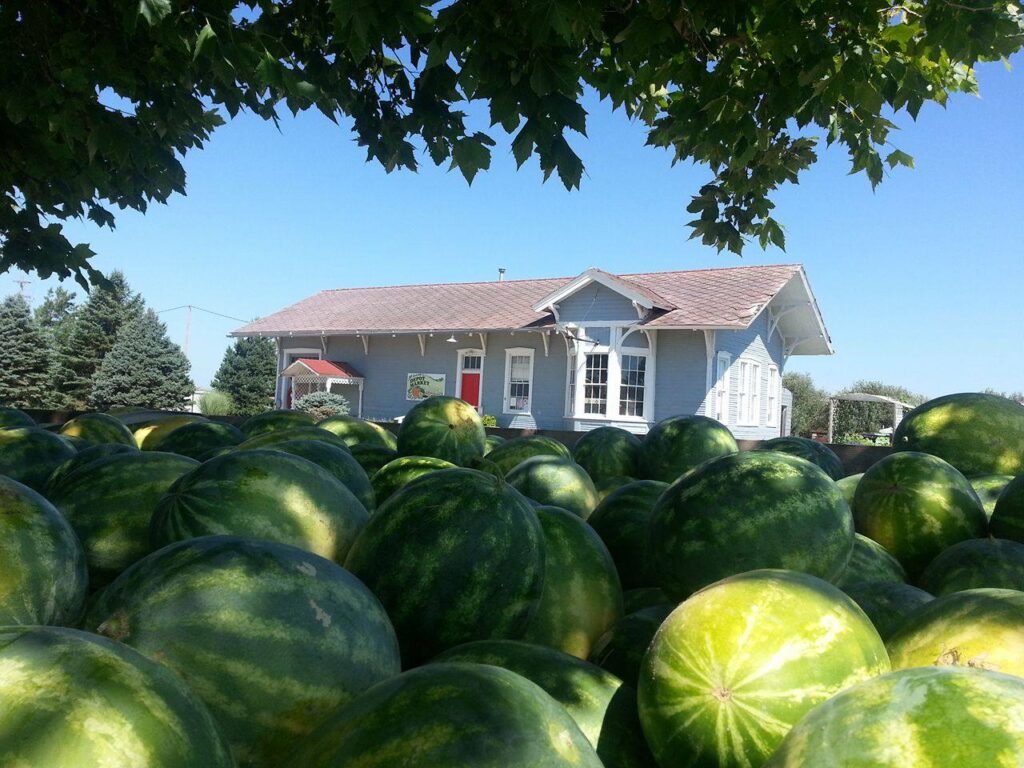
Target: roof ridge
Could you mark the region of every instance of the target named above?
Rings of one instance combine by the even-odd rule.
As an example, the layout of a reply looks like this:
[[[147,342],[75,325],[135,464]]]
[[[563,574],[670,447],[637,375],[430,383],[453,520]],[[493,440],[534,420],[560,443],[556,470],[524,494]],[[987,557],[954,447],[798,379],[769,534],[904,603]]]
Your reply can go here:
[[[664,270],[652,272],[622,273],[616,275],[620,277],[637,277],[651,275],[678,274],[682,273],[717,272],[756,269],[767,269],[785,267],[802,268],[804,264],[798,263],[750,265],[739,265],[728,267],[709,267],[681,270]]]

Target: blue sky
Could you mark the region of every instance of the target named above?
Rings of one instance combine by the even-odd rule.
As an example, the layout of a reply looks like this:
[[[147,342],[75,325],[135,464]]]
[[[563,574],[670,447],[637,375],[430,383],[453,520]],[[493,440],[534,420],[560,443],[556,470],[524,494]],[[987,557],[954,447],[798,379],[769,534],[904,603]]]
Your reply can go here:
[[[955,97],[947,109],[926,105],[915,124],[904,115],[892,142],[915,157],[916,170],[896,169],[874,193],[864,175],[848,176],[848,160],[841,150],[822,151],[820,164],[777,196],[777,215],[787,230],[787,252],[749,247],[741,258],[688,241],[686,204],[709,172],[694,165],[671,167],[667,153],[644,146],[644,131],[605,104],[590,102],[589,138],[573,141],[588,167],[581,191],[567,192],[555,179],[543,185],[534,160],[517,173],[507,143],[497,146],[492,167],[468,188],[461,176],[426,164],[419,173],[390,174],[368,163],[348,133],[315,113],[282,119],[281,128],[244,116],[219,130],[205,150],[187,156],[188,194],[144,214],[120,213],[114,232],[76,223],[68,227],[70,236],[92,244],[101,270],[120,269],[157,311],[189,303],[237,318],[260,317],[327,287],[494,279],[502,266],[510,279],[573,275],[592,265],[615,273],[801,261],[805,265],[838,353],[828,358],[793,357],[786,369],[810,372],[821,386],[835,390],[862,378],[898,383],[928,395],[985,388],[1024,389],[1024,155],[1019,148],[1024,116],[1024,55],[1010,73],[999,63],[980,68],[981,98]],[[217,368],[235,321],[194,313],[189,353],[196,382],[206,386]],[[183,342],[186,315],[181,311],[162,314],[174,341]],[[0,275],[0,295],[15,291],[17,274]],[[30,299],[40,300],[49,282],[29,284]]]

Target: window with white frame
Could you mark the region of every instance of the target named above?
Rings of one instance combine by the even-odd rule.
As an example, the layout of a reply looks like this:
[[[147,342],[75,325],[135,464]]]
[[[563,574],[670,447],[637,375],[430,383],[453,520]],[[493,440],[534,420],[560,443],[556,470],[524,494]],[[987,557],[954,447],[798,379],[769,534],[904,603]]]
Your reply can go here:
[[[738,360],[737,404],[737,421],[739,425],[756,426],[760,424],[761,369],[760,364],[751,360],[742,359]]]
[[[585,355],[584,374],[584,394],[583,409],[585,414],[596,414],[603,415],[607,414],[608,384],[608,363],[609,355],[605,353],[594,353]]]
[[[576,383],[577,374],[576,367],[576,359],[575,355],[570,355],[567,362],[568,376],[566,415],[571,415],[575,407]]]
[[[643,417],[646,386],[646,377],[647,355],[635,354],[621,354],[620,361],[619,415]]]
[[[781,386],[778,367],[774,365],[770,365],[768,370],[769,374],[767,401],[767,423],[771,426],[779,426]]]
[[[504,413],[530,413],[532,389],[534,350],[529,348],[514,348],[506,350],[505,382]]]
[[[729,381],[730,376],[731,354],[724,352],[719,352],[716,357],[715,385],[713,411],[713,417],[724,425],[729,423],[730,390]]]

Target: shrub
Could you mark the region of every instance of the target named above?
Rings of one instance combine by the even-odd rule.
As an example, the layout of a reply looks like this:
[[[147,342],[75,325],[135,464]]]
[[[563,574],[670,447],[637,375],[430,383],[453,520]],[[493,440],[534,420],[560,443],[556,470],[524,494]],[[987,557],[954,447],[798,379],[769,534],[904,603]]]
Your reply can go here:
[[[323,391],[316,391],[299,398],[294,404],[294,408],[309,413],[319,421],[331,416],[348,414],[351,410],[348,400],[340,394]]]
[[[497,421],[496,416],[486,414],[482,416],[483,427],[497,427]]]
[[[200,412],[205,415],[220,416],[231,415],[234,411],[234,405],[231,398],[227,393],[216,390],[212,390],[201,395],[199,402]]]

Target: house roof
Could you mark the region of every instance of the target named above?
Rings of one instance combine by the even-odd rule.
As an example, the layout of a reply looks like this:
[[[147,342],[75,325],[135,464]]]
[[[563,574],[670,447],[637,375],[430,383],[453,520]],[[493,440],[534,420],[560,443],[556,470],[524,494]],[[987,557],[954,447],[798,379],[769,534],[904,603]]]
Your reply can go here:
[[[328,378],[364,378],[362,374],[349,363],[341,361],[333,361],[309,358],[298,358],[282,372],[281,376],[288,376],[305,375],[307,371]]]

